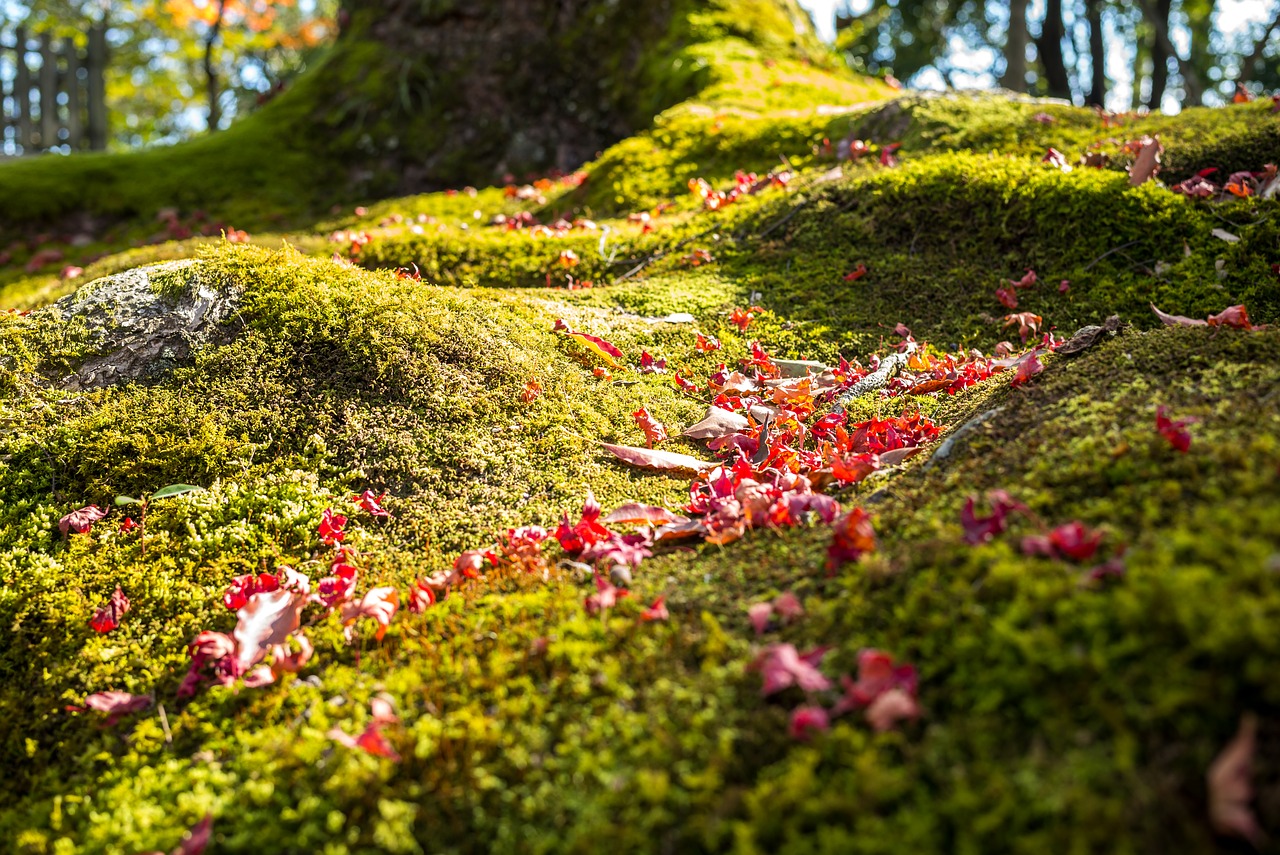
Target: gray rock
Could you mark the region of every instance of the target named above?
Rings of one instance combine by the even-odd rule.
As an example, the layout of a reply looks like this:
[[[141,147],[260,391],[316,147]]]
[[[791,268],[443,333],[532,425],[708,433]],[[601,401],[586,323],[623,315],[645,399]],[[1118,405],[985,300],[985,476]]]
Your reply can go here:
[[[60,387],[73,391],[92,389],[123,382],[156,379],[188,359],[194,350],[204,345],[228,343],[242,325],[233,321],[239,302],[239,292],[214,289],[200,279],[198,262],[185,260],[139,268],[96,280],[54,304],[48,311],[67,323],[82,319],[94,354],[84,361],[75,373],[61,380]]]

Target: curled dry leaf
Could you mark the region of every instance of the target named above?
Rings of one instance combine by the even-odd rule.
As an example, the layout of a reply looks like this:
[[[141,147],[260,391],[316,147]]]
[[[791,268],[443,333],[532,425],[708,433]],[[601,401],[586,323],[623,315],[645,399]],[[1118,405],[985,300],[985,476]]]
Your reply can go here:
[[[890,450],[882,453],[878,455],[877,460],[881,466],[895,466],[901,464],[921,450],[921,446],[911,446]]]
[[[1168,314],[1159,309],[1152,302],[1151,307],[1156,316],[1166,325],[1171,326],[1177,326],[1181,325],[1190,326],[1208,326],[1207,321],[1190,318],[1185,316]]]
[[[602,443],[603,447],[623,462],[637,467],[669,472],[695,475],[701,472],[715,467],[717,463],[703,461],[688,455],[672,452]]]
[[[60,532],[65,536],[72,532],[79,534],[88,533],[91,529],[93,523],[105,517],[108,513],[95,505],[90,505],[72,512],[61,518],[59,522]]]
[[[1256,748],[1257,718],[1252,712],[1242,715],[1237,733],[1211,764],[1207,773],[1210,823],[1219,834],[1244,838],[1258,847],[1264,837],[1249,803],[1253,798],[1252,775],[1253,758]]]
[[[1138,143],[1138,149],[1133,163],[1130,168],[1130,185],[1136,187],[1151,179],[1160,169],[1160,155],[1164,149],[1158,137],[1143,137]]]
[[[693,439],[714,439],[730,435],[745,430],[749,424],[747,417],[720,407],[713,406],[708,409],[707,414],[702,420],[687,428],[681,435]]]

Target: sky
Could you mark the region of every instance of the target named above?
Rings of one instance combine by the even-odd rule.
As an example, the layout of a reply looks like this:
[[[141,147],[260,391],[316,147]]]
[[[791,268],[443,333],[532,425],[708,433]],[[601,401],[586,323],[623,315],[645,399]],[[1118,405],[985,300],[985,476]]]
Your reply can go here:
[[[1258,24],[1270,19],[1278,0],[1217,0],[1218,27],[1228,38],[1255,29]],[[953,61],[962,70],[953,77],[961,88],[990,88],[996,84],[991,70],[997,58],[990,51],[970,50],[962,43],[952,43]],[[849,5],[856,14],[870,7],[870,0],[797,0],[811,15],[821,36],[828,41],[834,40],[834,18],[836,10]],[[1113,81],[1108,107],[1115,110],[1130,109],[1131,73],[1128,57],[1112,49],[1109,53],[1108,76]],[[923,88],[944,89],[941,76],[932,72],[924,72],[911,84]],[[1174,112],[1179,108],[1174,93],[1168,93],[1163,106],[1167,112]],[[1185,33],[1175,31],[1170,34],[1177,48],[1186,51]],[[1043,15],[1043,3],[1036,0],[1029,11],[1029,18],[1035,19]]]

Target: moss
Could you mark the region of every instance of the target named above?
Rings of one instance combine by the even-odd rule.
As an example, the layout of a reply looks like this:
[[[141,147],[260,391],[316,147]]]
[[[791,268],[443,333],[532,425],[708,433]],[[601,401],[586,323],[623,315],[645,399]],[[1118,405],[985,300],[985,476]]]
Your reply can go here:
[[[544,201],[510,199],[496,189],[390,200],[289,235],[299,249],[218,243],[198,248],[203,283],[242,290],[242,333],[156,383],[71,394],[49,386],[84,357],[81,336],[42,314],[0,317],[0,643],[0,833],[19,852],[167,850],[208,811],[223,851],[598,851],[602,842],[636,851],[1221,851],[1205,817],[1205,770],[1247,708],[1264,722],[1255,773],[1262,827],[1280,829],[1276,750],[1280,524],[1280,332],[1159,328],[1146,303],[1197,317],[1243,300],[1256,322],[1280,321],[1275,202],[1199,203],[1152,184],[1132,189],[1118,169],[1060,172],[1037,163],[1043,144],[1086,145],[1105,132],[1091,115],[1065,107],[958,98],[833,114],[844,84],[821,66],[744,64],[743,97],[720,112],[689,103],[600,155],[582,187],[548,186]],[[641,565],[630,596],[602,618],[583,613],[587,584],[569,566],[517,579],[495,573],[419,615],[399,614],[385,640],[345,644],[335,619],[313,628],[318,660],[289,685],[173,700],[192,635],[235,624],[217,600],[232,576],[285,563],[322,576],[328,559],[314,532],[320,511],[367,487],[390,490],[391,521],[351,514],[364,583],[404,586],[515,523],[553,524],[592,488],[606,507],[635,500],[679,506],[686,481],[618,466],[595,443],[642,441],[629,413],[643,403],[673,430],[701,417],[705,402],[677,393],[668,376],[620,370],[603,380],[590,351],[550,331],[555,318],[615,342],[631,362],[644,349],[695,378],[745,357],[753,339],[780,356],[867,359],[903,321],[937,353],[1011,338],[993,290],[1032,266],[1042,281],[1018,298],[1061,334],[1119,312],[1129,327],[1079,357],[1045,356],[1046,371],[1018,389],[999,376],[953,397],[853,401],[857,419],[919,408],[950,429],[1002,407],[932,466],[926,455],[834,496],[873,512],[880,551],[828,576],[826,527],[752,532],[736,544],[665,551]],[[882,735],[850,716],[804,745],[787,737],[787,712],[802,696],[763,701],[749,662],[770,641],[829,646],[824,672],[852,672],[859,649],[878,646],[920,667],[923,719]],[[1022,516],[990,544],[965,545],[958,516],[967,496],[1007,488],[1049,526],[1077,519],[1105,531],[1104,556],[1124,552],[1124,577],[1094,584],[1082,565],[1021,554],[1020,538],[1039,529]],[[1241,108],[1132,121],[1122,135],[1160,130],[1173,172],[1249,157],[1273,120]],[[174,481],[198,482],[208,490],[157,504],[148,515],[148,552],[107,522],[64,543],[54,532],[62,512]],[[737,167],[765,172],[786,153],[796,180],[704,213],[683,185],[696,174],[723,186]],[[335,746],[329,728],[361,729],[373,694],[392,697],[405,724],[390,731],[398,765]],[[104,688],[153,693],[165,708],[104,729],[60,710]],[[845,164],[837,177],[820,144],[850,134],[905,141],[902,167]],[[608,231],[541,240],[481,224],[514,213],[598,217]],[[804,601],[804,619],[757,640],[745,608],[789,589]],[[370,232],[358,258],[371,268],[420,267],[424,283],[327,260],[342,229]],[[98,637],[86,622],[119,582],[134,604],[118,631]],[[1196,420],[1190,453],[1176,453],[1153,427],[1157,406]],[[770,74],[806,77],[795,111],[754,92]],[[170,243],[101,260],[88,276],[193,249]],[[568,247],[592,289],[546,289]],[[650,234],[622,216],[670,200]],[[640,624],[640,610],[665,594],[672,620]],[[729,322],[729,308],[763,306],[746,333]],[[724,342],[719,353],[696,352],[695,328]],[[677,310],[695,314],[694,325],[653,321]],[[695,267],[683,257],[706,248],[714,260]],[[1055,126],[1030,121],[1041,108],[1060,118]],[[532,403],[521,398],[529,379],[544,390]]]

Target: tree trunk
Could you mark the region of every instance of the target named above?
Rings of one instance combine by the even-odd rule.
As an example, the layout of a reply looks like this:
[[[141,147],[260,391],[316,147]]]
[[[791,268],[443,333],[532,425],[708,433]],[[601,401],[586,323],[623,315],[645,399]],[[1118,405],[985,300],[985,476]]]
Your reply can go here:
[[[1026,75],[1027,71],[1026,52],[1028,37],[1026,22],[1026,11],[1027,3],[1023,0],[1014,0],[1010,4],[1008,33],[1004,52],[1006,64],[1005,71],[1001,82],[1004,87],[1015,92],[1027,92]]]
[[[1167,40],[1163,41],[1153,34],[1151,48],[1152,65],[1150,90],[1146,100],[1146,105],[1153,110],[1159,110],[1168,81],[1168,64],[1170,57],[1169,53],[1166,49]],[[1154,14],[1163,22],[1166,29],[1171,9],[1171,0],[1157,0]]]
[[[710,78],[707,60],[683,53],[685,46],[700,41],[684,0],[606,3],[589,0],[344,0],[339,19],[344,27],[327,62],[298,81],[277,103],[296,103],[299,90],[311,93],[322,120],[325,143],[335,151],[359,151],[351,166],[355,175],[395,177],[394,187],[370,184],[369,193],[400,192],[482,183],[554,169],[569,171],[592,159],[602,149],[644,127],[664,109],[696,93]],[[753,5],[767,32],[758,36],[742,22],[740,36],[751,43],[784,38],[801,45],[810,25],[792,0]]]
[[[1157,110],[1160,102],[1154,98],[1156,75],[1163,69],[1167,76],[1167,57],[1176,57],[1188,105],[1197,105],[1203,102],[1203,86],[1199,75],[1193,64],[1188,60],[1184,60],[1176,51],[1169,37],[1168,24],[1169,16],[1168,11],[1170,0],[1158,0],[1161,10],[1157,10],[1150,0],[1139,0],[1144,16],[1154,29],[1155,37],[1154,47],[1158,47],[1165,58],[1162,64],[1158,59],[1160,55],[1153,48],[1153,58],[1157,58],[1153,68],[1153,97],[1149,98],[1148,105]],[[1160,91],[1163,96],[1163,82]]]
[[[206,78],[208,109],[208,116],[207,127],[210,132],[216,131],[220,122],[221,114],[219,102],[220,88],[216,66],[214,62],[214,51],[223,21],[226,7],[226,0],[220,0],[217,15],[206,36],[204,45],[203,68]]]
[[[1065,30],[1062,14],[1062,0],[1047,0],[1045,18],[1040,37],[1036,40],[1037,50],[1044,73],[1048,96],[1070,100],[1072,95],[1069,76],[1066,68],[1062,46]]]
[[[1089,47],[1091,62],[1091,86],[1087,101],[1089,105],[1105,106],[1107,91],[1106,56],[1102,14],[1102,0],[1086,0],[1086,16],[1089,27]]]

